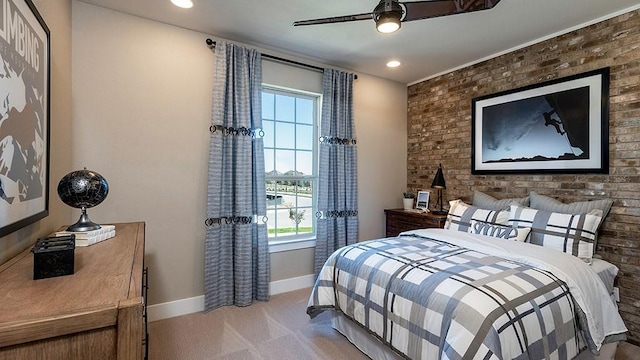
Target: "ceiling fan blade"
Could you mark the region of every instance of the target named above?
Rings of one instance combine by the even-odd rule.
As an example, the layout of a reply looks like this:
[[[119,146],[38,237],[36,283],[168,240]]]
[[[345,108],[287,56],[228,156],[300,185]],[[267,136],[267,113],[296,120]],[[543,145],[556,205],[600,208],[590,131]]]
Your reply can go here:
[[[404,22],[436,17],[463,13],[489,9],[493,8],[500,0],[434,0],[430,1],[404,2],[399,3],[405,7],[406,14],[402,21]]]
[[[355,21],[362,20],[368,20],[373,18],[373,13],[366,13],[362,14],[350,15],[316,19],[297,21],[293,23],[294,26],[311,25],[322,24],[335,23]]]

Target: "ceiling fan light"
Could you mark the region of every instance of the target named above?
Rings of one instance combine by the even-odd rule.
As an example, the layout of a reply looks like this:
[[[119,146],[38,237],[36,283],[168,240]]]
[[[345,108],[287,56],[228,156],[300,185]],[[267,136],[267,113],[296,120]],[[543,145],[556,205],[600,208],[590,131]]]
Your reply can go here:
[[[193,7],[193,2],[190,0],[171,0],[171,1],[175,6],[183,8],[189,8]]]
[[[400,28],[401,24],[400,19],[395,13],[384,13],[379,16],[376,22],[376,28],[378,32],[385,33],[391,33],[396,31]]]

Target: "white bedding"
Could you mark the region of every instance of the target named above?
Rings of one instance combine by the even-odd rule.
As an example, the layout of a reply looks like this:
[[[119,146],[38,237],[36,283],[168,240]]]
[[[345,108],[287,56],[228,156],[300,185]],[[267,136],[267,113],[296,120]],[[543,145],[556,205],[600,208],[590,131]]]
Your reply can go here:
[[[605,285],[606,289],[610,294],[613,293],[614,282],[619,270],[616,266],[604,260],[594,257],[590,266],[591,269],[598,275]]]
[[[442,229],[422,229],[407,232],[403,234],[414,234],[432,238],[468,248],[483,253],[490,254],[536,267],[543,270],[549,271],[567,284],[574,299],[585,314],[593,341],[598,351],[602,346],[606,336],[623,334],[628,331],[611,298],[610,293],[594,270],[587,263],[572,255],[537,245],[495,238],[487,236]]]

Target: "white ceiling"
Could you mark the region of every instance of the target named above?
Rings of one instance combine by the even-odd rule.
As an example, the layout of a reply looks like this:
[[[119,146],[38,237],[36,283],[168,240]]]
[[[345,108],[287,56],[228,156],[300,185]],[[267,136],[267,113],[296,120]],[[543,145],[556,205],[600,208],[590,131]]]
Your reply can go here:
[[[373,75],[403,83],[409,84],[494,55],[632,10],[640,8],[637,0],[502,0],[494,9],[404,23],[398,32],[391,34],[381,34],[376,31],[373,20],[334,24],[293,27],[292,21],[334,16],[365,13],[372,11],[378,0],[193,0],[195,7],[183,10],[172,5],[169,0],[81,0],[88,3],[189,29],[225,39],[306,58],[335,67]],[[398,59],[403,65],[393,69],[386,68],[385,64],[392,59]]]

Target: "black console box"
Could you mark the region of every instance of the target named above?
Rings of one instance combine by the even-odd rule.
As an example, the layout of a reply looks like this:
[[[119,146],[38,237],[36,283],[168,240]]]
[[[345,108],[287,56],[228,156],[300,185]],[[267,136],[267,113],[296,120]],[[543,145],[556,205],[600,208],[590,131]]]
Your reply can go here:
[[[38,239],[32,250],[34,257],[34,267],[33,280],[74,274],[74,268],[75,234],[65,236],[42,238]]]

